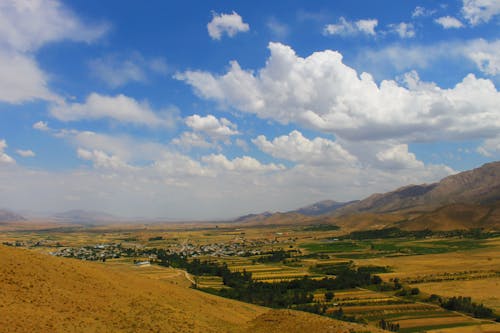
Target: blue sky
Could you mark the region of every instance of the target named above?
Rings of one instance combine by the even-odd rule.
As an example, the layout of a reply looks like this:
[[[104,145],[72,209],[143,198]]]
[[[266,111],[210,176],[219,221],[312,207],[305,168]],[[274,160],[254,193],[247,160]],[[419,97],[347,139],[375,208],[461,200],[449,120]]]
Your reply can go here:
[[[131,1],[103,1],[5,0],[0,5],[0,207],[41,213],[77,209],[98,210],[128,217],[166,217],[174,219],[201,219],[228,218],[252,212],[288,210],[323,199],[350,200],[413,183],[433,182],[451,174],[497,160],[500,154],[500,4],[499,0],[427,1],[168,1],[148,1],[146,5]]]

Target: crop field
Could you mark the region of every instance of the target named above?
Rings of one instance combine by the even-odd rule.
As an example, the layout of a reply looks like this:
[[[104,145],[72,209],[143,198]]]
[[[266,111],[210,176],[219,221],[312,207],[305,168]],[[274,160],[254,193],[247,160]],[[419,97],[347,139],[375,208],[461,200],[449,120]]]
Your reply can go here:
[[[327,311],[332,313],[341,309],[344,314],[366,321],[372,324],[377,324],[381,319],[401,325],[399,332],[409,333],[425,331],[430,328],[472,326],[480,325],[482,322],[468,316],[445,310],[433,304],[408,302],[408,301],[388,294],[362,289],[356,289],[352,290],[340,291],[335,292],[335,296],[331,302],[331,306]],[[320,294],[314,296],[320,301],[324,301]]]
[[[428,294],[437,294],[449,297],[456,296],[458,290],[463,294],[471,297],[477,302],[482,303],[500,313],[500,296],[498,291],[500,290],[500,278],[487,278],[489,279],[473,280],[463,280],[447,281],[427,283],[423,283],[412,285],[419,288],[422,291]]]
[[[250,272],[254,281],[268,283],[300,279],[306,276],[313,279],[333,278],[346,267],[362,267],[379,276],[388,284],[397,279],[407,288],[418,288],[421,294],[415,298],[395,296],[395,291],[383,292],[365,289],[333,290],[334,298],[326,300],[326,290],[315,290],[313,300],[327,306],[327,312],[332,313],[342,309],[343,315],[376,325],[382,319],[400,325],[400,332],[407,333],[428,331],[472,333],[485,327],[484,332],[495,332],[492,327],[498,330],[499,325],[462,314],[445,310],[437,305],[421,301],[433,293],[444,297],[467,296],[477,303],[483,303],[500,315],[500,238],[472,239],[453,237],[446,238],[432,237],[423,239],[407,238],[374,239],[364,240],[341,238],[341,230],[322,231],[311,228],[279,226],[183,225],[172,226],[157,225],[153,226],[131,226],[9,231],[0,233],[0,242],[18,243],[37,251],[52,252],[61,248],[90,246],[109,243],[120,244],[125,248],[135,249],[162,248],[175,252],[191,252],[195,255],[189,258],[225,264],[233,272]],[[141,256],[106,260],[101,264],[117,270],[187,287],[191,286],[193,278],[199,288],[226,289],[220,276],[203,275],[195,277],[187,275],[183,270],[155,265],[140,267],[133,265],[134,260],[145,260]],[[282,251],[290,256],[280,261],[265,261],[273,251]],[[213,253],[203,253],[203,245],[215,249]]]

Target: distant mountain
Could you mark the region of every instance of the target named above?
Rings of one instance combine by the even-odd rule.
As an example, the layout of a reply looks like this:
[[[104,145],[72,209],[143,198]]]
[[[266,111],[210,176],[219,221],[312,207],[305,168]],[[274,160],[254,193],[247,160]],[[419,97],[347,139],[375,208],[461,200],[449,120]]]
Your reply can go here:
[[[51,217],[59,221],[75,223],[84,224],[95,224],[111,222],[120,220],[120,218],[110,214],[103,212],[96,211],[78,210],[71,210],[55,214]]]
[[[450,230],[479,228],[492,229],[500,229],[500,162],[486,164],[476,169],[459,173],[445,178],[439,182],[431,184],[409,185],[390,192],[374,194],[363,200],[345,203],[340,203],[333,201],[324,201],[286,213],[271,213],[249,215],[236,221],[248,224],[275,225],[291,225],[334,224],[347,231],[358,230],[377,229],[394,226],[407,230]]]
[[[486,164],[478,168],[447,177],[437,183],[405,186],[394,191],[382,194],[374,194],[363,200],[347,205],[336,210],[335,215],[351,214],[363,212],[384,213],[409,210],[430,211],[442,206],[459,203],[470,204],[489,204],[500,200],[500,162],[495,162]]]
[[[239,222],[258,221],[263,220],[273,215],[273,213],[269,212],[263,212],[265,213],[255,214],[249,214],[241,216],[235,219],[233,222]]]
[[[26,219],[24,217],[18,214],[8,210],[4,209],[0,209],[0,222],[6,222],[25,221]]]
[[[302,214],[308,216],[315,216],[327,214],[331,213],[344,206],[354,203],[358,201],[344,202],[338,202],[331,200],[325,200],[323,201],[317,202],[311,205],[300,208],[296,210],[291,211],[288,213],[297,213]]]

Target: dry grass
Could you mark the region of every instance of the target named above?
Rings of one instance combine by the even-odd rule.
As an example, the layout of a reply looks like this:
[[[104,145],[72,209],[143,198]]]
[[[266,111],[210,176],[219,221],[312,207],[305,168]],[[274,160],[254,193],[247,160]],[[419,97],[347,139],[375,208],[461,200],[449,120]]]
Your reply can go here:
[[[458,327],[443,329],[430,330],[428,333],[500,333],[500,325],[496,324],[486,324],[484,325],[472,326]]]
[[[462,295],[471,297],[475,302],[482,303],[486,306],[491,308],[500,313],[500,278],[491,279],[456,281],[451,281],[428,283],[420,283],[413,286],[418,288],[422,291],[429,294],[438,294],[442,296],[449,297]]]
[[[302,332],[307,327],[308,332],[347,332],[351,328],[355,331],[365,331],[378,332],[373,328],[367,329],[360,325],[343,323],[328,318],[292,311],[278,311],[217,297],[177,285],[175,280],[169,281],[157,279],[157,274],[165,274],[174,272],[138,271],[115,264],[111,266],[106,264],[86,262],[52,257],[31,251],[0,246],[0,328],[0,332],[234,332]]]
[[[466,251],[453,252],[441,254],[435,254],[412,256],[388,257],[365,259],[359,259],[355,260],[358,265],[366,265],[389,266],[395,271],[391,273],[378,274],[383,278],[388,279],[394,277],[402,278],[441,273],[448,273],[468,271],[492,271],[490,270],[500,271],[500,239],[494,239],[487,242],[491,247]]]
[[[459,323],[474,322],[470,317],[466,317],[457,315],[457,316],[438,317],[428,318],[410,319],[398,320],[395,322],[399,323],[401,328],[425,327],[426,326],[442,325],[455,324]]]

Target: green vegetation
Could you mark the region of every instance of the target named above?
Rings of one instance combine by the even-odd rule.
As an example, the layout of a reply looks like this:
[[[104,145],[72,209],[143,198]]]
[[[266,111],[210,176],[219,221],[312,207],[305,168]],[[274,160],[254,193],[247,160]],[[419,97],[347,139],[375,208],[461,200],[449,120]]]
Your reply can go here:
[[[398,323],[394,323],[386,321],[385,319],[381,319],[378,324],[378,325],[381,329],[397,332],[400,330],[400,326]]]
[[[314,252],[333,252],[333,253],[337,252],[341,252],[360,251],[367,249],[369,247],[361,242],[349,241],[329,241],[331,242],[315,243],[310,243],[301,245],[301,247],[309,251]]]
[[[304,228],[303,230],[306,231],[328,231],[339,230],[340,228],[339,226],[331,224],[314,224],[316,225],[311,225]]]
[[[262,256],[254,260],[254,262],[263,263],[275,263],[282,262],[286,259],[291,258],[291,252],[295,252],[295,250],[287,251],[280,249],[281,250],[272,251],[264,253]]]
[[[439,302],[442,307],[448,310],[463,312],[471,315],[477,318],[492,318],[494,317],[492,309],[486,307],[482,304],[478,304],[472,301],[470,297],[465,297],[459,296],[446,299],[440,299]]]
[[[344,239],[363,240],[376,239],[405,238],[422,239],[428,237],[441,237],[443,238],[458,237],[476,239],[485,239],[500,236],[500,232],[491,232],[480,229],[463,230],[441,231],[433,231],[426,229],[425,230],[409,231],[402,230],[396,227],[388,227],[390,228],[377,229],[373,230],[355,231],[339,238]]]

